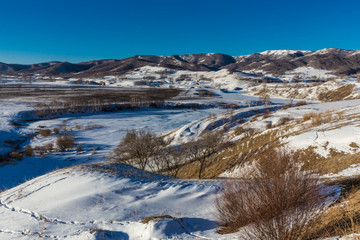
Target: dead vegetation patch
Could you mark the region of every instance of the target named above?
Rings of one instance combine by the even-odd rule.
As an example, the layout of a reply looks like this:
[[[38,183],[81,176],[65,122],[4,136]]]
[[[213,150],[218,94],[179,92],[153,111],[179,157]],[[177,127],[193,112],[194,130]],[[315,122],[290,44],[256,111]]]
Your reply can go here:
[[[346,85],[345,85],[333,90],[325,90],[319,93],[318,96],[318,100],[325,102],[329,102],[336,101],[344,100],[350,96],[353,93],[355,86],[354,84],[348,84]]]
[[[156,222],[162,219],[167,219],[165,218],[172,219],[176,219],[176,218],[169,215],[162,215],[158,216],[148,216],[144,218],[141,222],[141,223],[146,224],[150,222],[151,221]]]
[[[348,179],[337,181],[333,183],[342,187],[343,188],[342,195],[338,201],[330,208],[322,214],[313,222],[311,232],[306,239],[314,239],[338,236],[344,236],[351,235],[350,239],[358,239],[354,234],[360,233],[360,188],[359,190],[360,178],[354,178],[352,179]]]
[[[258,157],[266,153],[266,149],[277,148],[286,144],[281,140],[287,138],[293,135],[297,135],[311,130],[313,127],[317,127],[327,123],[333,123],[330,125],[324,125],[322,131],[326,131],[345,126],[359,120],[359,116],[355,114],[345,116],[342,112],[326,111],[322,113],[312,112],[304,115],[302,121],[296,123],[290,119],[285,118],[280,121],[276,128],[270,127],[264,132],[259,133],[245,125],[241,125],[234,130],[234,136],[241,136],[242,138],[229,147],[220,152],[209,157],[208,164],[203,173],[203,178],[217,178],[222,172],[231,171],[237,166],[243,166],[247,162],[251,162]],[[296,152],[304,170],[313,170],[321,174],[335,174],[350,167],[351,165],[360,163],[360,156],[357,143],[351,143],[348,148],[353,150],[350,154],[334,149],[327,149],[327,146],[323,146],[329,152],[328,156],[323,156],[317,153],[316,148],[312,147],[305,149],[301,149]],[[200,166],[196,162],[192,162],[183,167],[179,172],[178,176],[184,178],[194,178]]]

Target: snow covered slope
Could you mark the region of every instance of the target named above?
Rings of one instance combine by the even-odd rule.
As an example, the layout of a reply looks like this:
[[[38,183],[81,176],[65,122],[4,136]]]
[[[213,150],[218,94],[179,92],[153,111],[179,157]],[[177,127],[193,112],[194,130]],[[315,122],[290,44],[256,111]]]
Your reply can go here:
[[[235,239],[234,235],[226,235],[226,238],[216,233],[217,226],[214,208],[214,200],[220,185],[217,181],[181,181],[153,175],[121,164],[101,165],[100,164],[68,168],[50,173],[32,180],[0,194],[0,215],[5,217],[0,217],[0,239],[106,239],[163,239],[167,238],[186,239]],[[140,223],[145,217],[162,216],[157,220],[151,220],[147,223]]]

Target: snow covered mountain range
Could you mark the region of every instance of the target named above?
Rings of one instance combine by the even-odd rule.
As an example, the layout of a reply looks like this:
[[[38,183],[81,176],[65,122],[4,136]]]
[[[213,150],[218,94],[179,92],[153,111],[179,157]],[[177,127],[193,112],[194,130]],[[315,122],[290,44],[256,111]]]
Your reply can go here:
[[[220,53],[192,54],[164,56],[144,55],[139,55],[123,59],[111,59],[97,60],[79,63],[59,62],[55,61],[51,62],[27,65],[0,63],[0,73],[44,74],[49,75],[70,75],[82,76],[105,75],[117,73],[122,73],[144,66],[157,66],[180,70],[203,71],[217,71],[221,69],[228,69],[234,71],[242,71],[246,70],[263,71],[274,74],[282,74],[300,67],[312,67],[318,69],[330,70],[340,75],[346,75],[355,74],[360,71],[360,51],[330,48],[314,51],[290,50],[271,50],[244,56],[235,57]]]

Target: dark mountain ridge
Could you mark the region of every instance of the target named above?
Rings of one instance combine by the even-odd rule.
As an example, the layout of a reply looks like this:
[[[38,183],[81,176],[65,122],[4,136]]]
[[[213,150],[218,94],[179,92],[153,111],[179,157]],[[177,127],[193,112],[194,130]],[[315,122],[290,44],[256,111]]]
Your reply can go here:
[[[360,51],[330,48],[316,51],[275,50],[243,56],[235,57],[224,54],[218,53],[173,55],[169,56],[139,55],[123,59],[103,59],[77,63],[61,62],[50,62],[27,65],[19,64],[12,64],[0,63],[0,73],[6,74],[42,74],[46,75],[77,76],[87,76],[113,74],[123,73],[144,66],[157,66],[180,70],[203,71],[216,71],[222,69],[228,69],[234,71],[263,71],[275,74],[282,74],[300,67],[312,67],[318,69],[330,70],[337,74],[347,75],[360,73]]]

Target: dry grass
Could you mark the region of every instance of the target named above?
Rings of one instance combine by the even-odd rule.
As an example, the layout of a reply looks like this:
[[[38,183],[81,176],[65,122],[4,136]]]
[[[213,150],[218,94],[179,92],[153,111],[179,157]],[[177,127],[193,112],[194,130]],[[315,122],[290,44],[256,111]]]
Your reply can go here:
[[[157,222],[158,221],[161,219],[169,218],[170,219],[175,219],[175,218],[169,215],[162,215],[158,216],[149,216],[144,218],[141,222],[141,223],[146,224],[150,222],[151,221]]]
[[[336,114],[329,110],[327,110],[327,111],[319,113],[312,112],[306,113],[302,116],[303,121],[305,122],[309,120],[311,120],[311,125],[314,126],[318,126],[322,124],[329,123],[339,119],[342,118],[342,117],[341,113],[336,113]]]
[[[343,86],[342,86],[334,90],[330,90],[321,92],[318,96],[318,100],[326,102],[337,101],[343,100],[353,93],[355,86],[354,84],[348,84]]]
[[[316,113],[314,112],[308,112],[310,113],[305,113],[302,118],[303,118],[303,121],[307,121],[311,119],[311,117],[312,119],[314,115],[315,117]]]
[[[310,131],[312,127],[316,127],[329,122],[333,124],[324,126],[324,131],[335,129],[350,124],[355,124],[360,120],[358,115],[345,115],[341,112],[327,111],[323,113],[313,113],[304,114],[303,119],[312,121],[310,122],[287,122],[288,124],[269,129],[265,132],[261,133],[257,133],[252,129],[254,131],[246,131],[250,128],[243,124],[234,130],[234,136],[240,136],[243,134],[241,139],[232,146],[219,153],[209,157],[207,168],[203,171],[203,178],[215,178],[227,170],[231,171],[235,166],[241,166],[247,162],[251,162],[257,157],[261,155],[264,149],[271,148],[281,147],[282,144],[280,139]],[[316,153],[315,149],[311,147],[296,152],[299,156],[305,170],[315,170],[321,174],[333,173],[337,173],[351,166],[351,165],[360,163],[360,155],[357,151],[356,144],[350,144],[354,152],[350,153],[339,152],[334,149],[326,149],[331,151],[328,157],[324,157]],[[195,178],[200,166],[194,162],[183,167],[179,172],[178,176],[184,178]]]
[[[340,184],[344,189],[344,193],[341,199],[334,205],[325,212],[318,217],[314,223],[310,233],[307,239],[323,238],[327,237],[342,236],[353,235],[352,239],[358,239],[353,234],[360,234],[360,192],[359,187],[360,183],[360,179],[350,179],[348,180],[343,180],[339,182],[335,182],[334,184]]]
[[[253,134],[245,137],[230,147],[225,149],[217,154],[210,156],[208,160],[208,164],[203,173],[203,178],[215,178],[225,171],[239,164],[244,163],[248,161],[252,161],[257,155],[262,154],[262,150],[272,147],[276,147],[281,146],[276,135],[277,130],[270,130],[263,134]],[[192,178],[196,177],[200,167],[198,163],[194,162],[183,167],[179,172],[178,176],[184,178]]]

